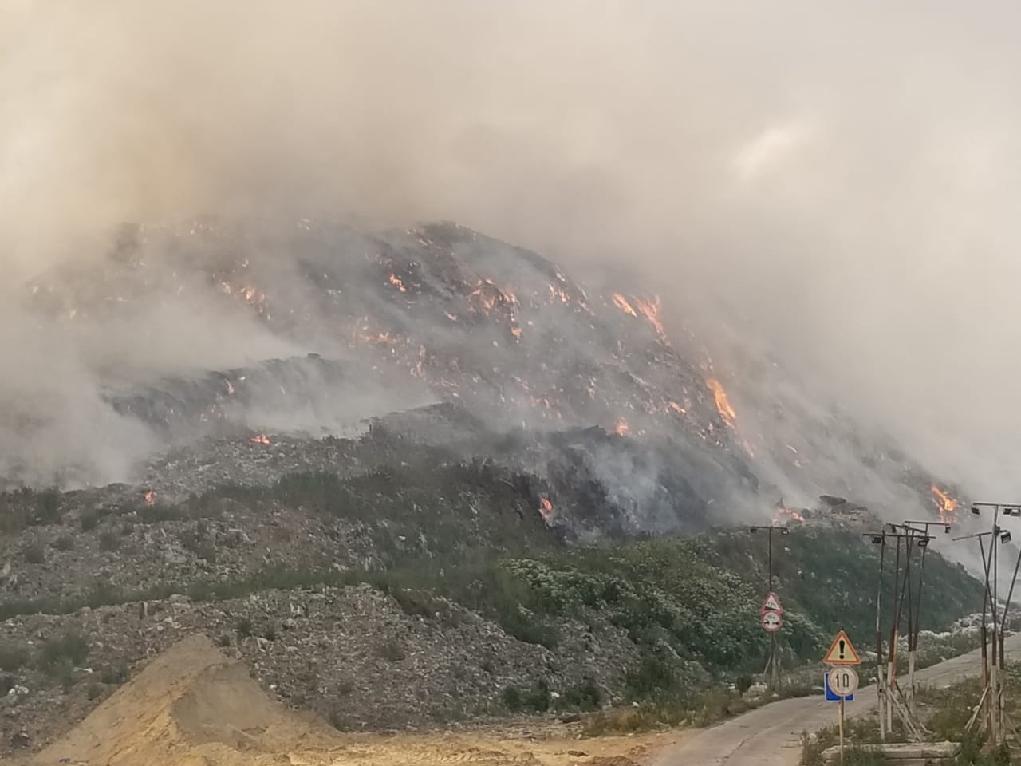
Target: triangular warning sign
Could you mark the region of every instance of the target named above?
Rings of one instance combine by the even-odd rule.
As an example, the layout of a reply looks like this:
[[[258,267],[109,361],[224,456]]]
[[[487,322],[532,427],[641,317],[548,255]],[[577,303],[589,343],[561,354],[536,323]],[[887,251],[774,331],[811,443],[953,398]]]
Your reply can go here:
[[[773,611],[782,614],[784,610],[776,593],[769,592],[761,608],[760,612]]]
[[[849,665],[857,665],[861,664],[861,660],[848,635],[844,630],[840,630],[834,639],[830,648],[823,659],[823,663],[836,666]]]

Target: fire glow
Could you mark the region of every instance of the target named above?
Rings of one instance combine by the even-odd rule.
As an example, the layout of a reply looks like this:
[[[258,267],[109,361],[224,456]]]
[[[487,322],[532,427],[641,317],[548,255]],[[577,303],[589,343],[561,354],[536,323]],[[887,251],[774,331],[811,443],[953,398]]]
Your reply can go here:
[[[950,522],[955,518],[955,514],[960,502],[934,484],[930,487],[933,500],[936,505],[943,522]]]
[[[772,520],[772,526],[786,526],[792,523],[799,524],[804,524],[805,520],[802,514],[795,510],[787,507],[782,500],[777,505]]]
[[[157,494],[155,490],[149,489],[143,495],[143,499],[146,506],[150,507],[155,505],[157,500]]]
[[[407,288],[404,283],[402,279],[394,273],[389,273],[388,280],[389,284],[398,289],[402,293],[407,292]]]
[[[638,318],[638,314],[626,297],[619,293],[613,293],[611,297],[613,304],[621,311],[635,318]]]
[[[264,446],[269,446],[273,443],[270,437],[265,434],[258,434],[249,438],[248,440],[250,444]]]
[[[637,298],[633,298],[633,305],[637,310],[652,326],[658,335],[662,337],[666,337],[666,332],[663,324],[659,317],[659,313],[661,305],[659,297],[657,296],[652,299],[648,300]]]
[[[539,500],[539,512],[546,523],[550,522],[554,514],[554,507],[550,499],[545,496],[541,496]]]
[[[719,414],[726,424],[732,428],[735,426],[737,415],[731,404],[727,393],[720,381],[715,378],[710,378],[705,382],[713,393],[716,408]]]
[[[616,420],[613,432],[618,436],[625,437],[629,436],[631,433],[631,427],[626,418],[621,417]]]

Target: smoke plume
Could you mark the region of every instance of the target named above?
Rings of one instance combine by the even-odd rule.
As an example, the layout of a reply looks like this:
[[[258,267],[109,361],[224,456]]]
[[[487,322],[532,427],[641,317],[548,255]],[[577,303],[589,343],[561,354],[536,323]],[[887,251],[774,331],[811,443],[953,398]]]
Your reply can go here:
[[[7,2],[0,9],[0,260],[2,283],[0,438],[23,418],[47,417],[53,429],[16,450],[28,461],[52,462],[46,450],[82,430],[96,433],[114,475],[125,453],[144,448],[146,437],[99,406],[93,379],[98,370],[151,371],[231,364],[296,351],[202,303],[184,312],[192,326],[180,326],[170,298],[128,326],[50,327],[22,310],[29,284],[59,264],[84,264],[110,249],[111,232],[124,221],[168,222],[197,214],[333,217],[375,226],[448,218],[545,253],[596,279],[634,278],[661,292],[668,321],[696,320],[709,332],[766,348],[811,388],[894,435],[933,468],[981,493],[1021,492],[1009,469],[1021,449],[1021,414],[1014,385],[1018,332],[1013,291],[1021,275],[1017,216],[1019,136],[1017,6],[1002,1],[985,5],[982,13],[951,2],[539,2],[266,2]]]

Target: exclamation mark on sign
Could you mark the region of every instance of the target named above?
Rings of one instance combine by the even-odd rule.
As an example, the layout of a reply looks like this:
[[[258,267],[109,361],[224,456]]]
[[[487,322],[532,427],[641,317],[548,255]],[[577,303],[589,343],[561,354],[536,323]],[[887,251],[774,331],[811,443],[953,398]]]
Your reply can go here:
[[[844,661],[845,657],[846,648],[846,643],[844,639],[840,639],[839,644],[838,653],[839,651],[839,659]]]

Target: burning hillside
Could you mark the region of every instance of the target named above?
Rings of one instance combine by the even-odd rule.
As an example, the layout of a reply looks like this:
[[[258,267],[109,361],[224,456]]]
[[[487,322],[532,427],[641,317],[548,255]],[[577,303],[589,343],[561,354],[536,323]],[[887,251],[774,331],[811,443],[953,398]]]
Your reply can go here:
[[[834,417],[808,412],[797,399],[768,400],[773,387],[741,379],[740,392],[730,390],[737,371],[721,368],[691,330],[668,333],[660,297],[619,290],[598,291],[576,282],[543,257],[448,223],[372,235],[302,218],[290,229],[248,228],[209,219],[168,227],[125,227],[109,260],[98,269],[53,274],[30,287],[34,313],[71,333],[80,327],[115,326],[151,312],[202,306],[222,323],[247,322],[279,346],[307,354],[225,370],[185,367],[159,374],[106,368],[97,372],[103,405],[119,419],[144,428],[156,453],[210,438],[241,441],[270,450],[279,432],[302,438],[356,435],[364,430],[366,419],[437,401],[456,406],[477,423],[471,449],[563,486],[579,466],[636,530],[679,529],[717,509],[760,507],[761,491],[811,497],[834,489],[852,495],[862,487],[832,486],[846,478],[849,459],[864,474],[882,474],[882,486],[917,497],[925,473],[908,466],[912,478],[903,480],[905,460],[870,467],[859,457],[871,447],[839,457],[846,444],[833,445]],[[53,478],[93,484],[109,480],[99,465],[88,465],[87,452]],[[23,473],[15,451],[0,454],[0,472],[10,481],[39,479]],[[36,420],[29,412],[0,427],[18,439],[30,439]],[[231,350],[245,357],[251,351],[244,335]],[[143,463],[134,459],[129,477],[137,476]],[[421,441],[434,444],[443,439],[420,433]]]

